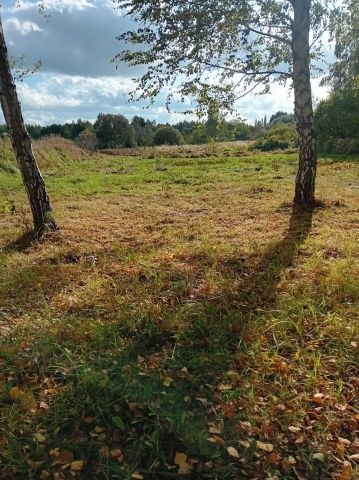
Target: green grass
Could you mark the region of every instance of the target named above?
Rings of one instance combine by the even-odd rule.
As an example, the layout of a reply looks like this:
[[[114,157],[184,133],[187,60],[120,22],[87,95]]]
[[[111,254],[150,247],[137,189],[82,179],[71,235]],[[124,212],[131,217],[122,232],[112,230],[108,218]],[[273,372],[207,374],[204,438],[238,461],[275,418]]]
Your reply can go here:
[[[344,462],[349,462],[355,478],[358,447],[358,375],[359,220],[358,157],[321,157],[317,195],[323,204],[313,212],[292,214],[290,206],[296,169],[296,153],[249,154],[243,144],[232,144],[154,149],[90,155],[65,142],[53,138],[35,146],[61,230],[40,244],[28,244],[24,235],[32,223],[17,169],[0,169],[0,479],[133,479],[170,479],[184,476],[175,463],[178,452],[185,455],[190,479],[293,478],[340,478]],[[4,165],[13,165],[13,158],[5,158]]]

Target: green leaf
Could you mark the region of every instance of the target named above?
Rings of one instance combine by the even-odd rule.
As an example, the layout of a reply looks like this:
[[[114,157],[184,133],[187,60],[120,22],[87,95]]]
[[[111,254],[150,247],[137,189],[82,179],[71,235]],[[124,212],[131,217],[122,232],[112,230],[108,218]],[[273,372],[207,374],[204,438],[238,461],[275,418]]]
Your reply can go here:
[[[322,464],[325,463],[325,455],[323,453],[319,452],[317,453],[315,453],[312,458],[314,459],[312,460]]]
[[[112,419],[113,424],[120,430],[123,431],[125,431],[126,427],[124,422],[123,422],[122,418],[118,416],[116,416],[112,417]]]

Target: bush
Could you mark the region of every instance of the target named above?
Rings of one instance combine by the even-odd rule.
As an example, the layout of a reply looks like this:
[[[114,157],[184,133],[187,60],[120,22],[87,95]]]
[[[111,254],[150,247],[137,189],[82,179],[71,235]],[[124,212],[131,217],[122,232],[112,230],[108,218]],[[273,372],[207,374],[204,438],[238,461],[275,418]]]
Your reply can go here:
[[[91,126],[80,133],[76,139],[76,142],[79,147],[83,149],[93,151],[97,146],[97,137],[95,131]]]
[[[354,84],[342,91],[333,92],[327,99],[320,102],[315,111],[315,117],[319,150],[325,153],[357,153],[359,140],[359,95]]]
[[[285,150],[285,149],[297,146],[297,133],[294,125],[288,124],[278,124],[266,131],[265,136],[259,139],[252,145],[251,149],[258,149],[262,151],[271,151],[280,149]]]
[[[289,143],[285,141],[283,141],[272,139],[260,139],[251,147],[254,149],[258,149],[262,151],[284,150],[288,148],[289,148]]]
[[[153,144],[157,146],[162,145],[180,145],[184,143],[184,140],[181,134],[178,130],[171,126],[160,127],[154,134],[153,139]]]
[[[330,138],[326,141],[321,141],[319,144],[319,150],[324,153],[335,154],[359,154],[359,138]]]

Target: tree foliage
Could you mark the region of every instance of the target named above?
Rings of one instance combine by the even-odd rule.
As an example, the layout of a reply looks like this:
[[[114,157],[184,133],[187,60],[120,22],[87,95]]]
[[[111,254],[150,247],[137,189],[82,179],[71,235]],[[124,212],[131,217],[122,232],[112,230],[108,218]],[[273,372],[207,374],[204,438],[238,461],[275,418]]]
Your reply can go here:
[[[100,113],[94,125],[94,129],[96,133],[99,148],[114,148],[131,147],[135,146],[135,133],[127,118],[119,114],[106,114]]]
[[[330,153],[359,153],[359,90],[353,85],[332,93],[329,98],[319,103],[315,113],[319,148],[323,151]]]
[[[136,91],[140,98],[155,97],[166,84],[173,88],[168,98],[169,102],[174,91],[181,93],[182,99],[187,95],[193,95],[197,98],[199,107],[204,104],[211,105],[214,99],[221,107],[228,108],[246,92],[261,87],[261,92],[268,92],[271,77],[280,82],[285,82],[293,74],[292,31],[292,0],[243,0],[236,2],[229,0],[209,0],[199,1],[165,0],[159,2],[155,0],[116,0],[117,4],[140,25],[137,30],[123,33],[119,38],[130,43],[132,48],[120,53],[116,58],[132,65],[147,65],[147,71],[139,80],[139,87]],[[318,55],[322,30],[328,26],[330,6],[335,0],[325,1],[313,0],[311,8],[311,23],[312,35],[317,42],[313,42],[312,58]]]
[[[334,33],[336,41],[335,53],[337,60],[333,65],[331,69],[331,78],[334,89],[342,89],[355,84],[359,87],[359,4],[358,0],[347,0],[345,9],[343,8],[339,13],[339,19],[334,25]]]
[[[180,132],[175,128],[169,125],[158,128],[154,134],[153,139],[153,145],[179,145],[185,142]]]
[[[146,120],[138,116],[134,116],[131,122],[131,124],[134,130],[135,136],[135,141],[138,146],[143,146],[150,145],[152,140],[153,134],[157,125],[154,121]]]

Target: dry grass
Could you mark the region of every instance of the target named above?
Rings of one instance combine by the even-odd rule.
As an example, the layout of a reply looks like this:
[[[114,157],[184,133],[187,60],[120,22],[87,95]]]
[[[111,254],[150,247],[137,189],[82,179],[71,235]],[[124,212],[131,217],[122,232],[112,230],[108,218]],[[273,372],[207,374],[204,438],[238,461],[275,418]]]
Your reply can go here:
[[[174,464],[176,451],[188,456],[189,478],[328,479],[357,478],[358,430],[358,379],[359,217],[358,162],[353,159],[322,159],[317,194],[323,204],[312,212],[291,213],[290,203],[295,169],[295,154],[242,155],[242,146],[222,145],[211,156],[185,147],[163,149],[139,158],[81,155],[81,162],[73,161],[76,150],[67,151],[65,164],[55,147],[47,144],[43,161],[61,230],[41,244],[29,244],[21,237],[30,223],[23,194],[10,173],[3,174],[7,202],[14,201],[15,209],[1,213],[0,328],[3,335],[0,350],[1,479],[130,478],[136,471],[146,479],[167,479],[181,476]],[[78,472],[51,452],[57,448],[86,463]],[[110,452],[121,449],[123,460]]]

